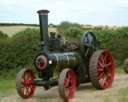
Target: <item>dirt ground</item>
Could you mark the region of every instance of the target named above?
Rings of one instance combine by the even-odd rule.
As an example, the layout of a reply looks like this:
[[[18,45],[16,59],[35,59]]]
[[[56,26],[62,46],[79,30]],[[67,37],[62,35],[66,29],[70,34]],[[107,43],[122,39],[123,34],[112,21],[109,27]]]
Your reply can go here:
[[[120,94],[118,94],[121,89],[126,88],[128,87],[128,75],[119,75],[121,76],[117,76],[116,75],[115,80],[112,87],[106,90],[97,90],[90,84],[92,83],[83,84],[79,86],[76,92],[74,99],[71,100],[71,102],[119,102],[119,100],[118,100],[120,96],[118,95]],[[17,95],[7,96],[9,97],[4,97],[0,99],[0,102],[63,102],[59,96],[58,92],[57,87],[54,87],[47,91],[45,91],[42,87],[38,87],[36,90],[36,91],[33,97],[29,99],[25,100],[21,98]]]

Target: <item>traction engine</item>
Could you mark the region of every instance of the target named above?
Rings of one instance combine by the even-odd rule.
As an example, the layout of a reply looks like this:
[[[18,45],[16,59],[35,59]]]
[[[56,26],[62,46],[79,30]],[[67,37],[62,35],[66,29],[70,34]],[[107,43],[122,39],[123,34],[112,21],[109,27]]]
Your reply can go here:
[[[106,49],[100,49],[100,46],[95,36],[92,32],[88,32],[84,33],[79,43],[72,43],[67,45],[61,49],[60,46],[61,45],[59,40],[51,40],[48,33],[48,15],[49,11],[47,10],[39,10],[38,13],[39,14],[40,30],[41,39],[40,44],[42,51],[39,55],[38,53],[35,59],[34,58],[34,63],[35,67],[37,70],[38,74],[38,78],[36,78],[34,73],[32,69],[26,68],[22,69],[17,75],[16,80],[16,86],[19,96],[26,99],[32,97],[34,93],[36,86],[41,86],[45,88],[47,90],[54,86],[58,85],[58,91],[62,99],[67,102],[74,97],[75,92],[77,88],[80,84],[85,83],[91,82],[93,86],[97,89],[99,89],[103,90],[111,87],[114,79],[114,70],[115,68],[112,56],[108,50]],[[57,48],[59,48],[62,50],[57,50]]]

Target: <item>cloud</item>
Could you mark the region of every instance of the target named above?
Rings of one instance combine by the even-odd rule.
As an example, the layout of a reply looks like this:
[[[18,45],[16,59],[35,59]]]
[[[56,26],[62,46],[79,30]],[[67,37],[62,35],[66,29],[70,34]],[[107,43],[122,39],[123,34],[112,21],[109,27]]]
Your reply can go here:
[[[37,10],[42,9],[47,9],[51,11],[49,15],[49,18],[50,22],[57,24],[61,22],[62,21],[66,21],[77,22],[83,24],[91,24],[100,25],[102,24],[107,25],[105,24],[112,25],[128,25],[127,20],[128,22],[128,1],[126,0],[1,0],[0,3],[0,13],[1,11],[0,18],[0,22],[14,22],[33,23],[38,23],[38,16],[36,12]]]

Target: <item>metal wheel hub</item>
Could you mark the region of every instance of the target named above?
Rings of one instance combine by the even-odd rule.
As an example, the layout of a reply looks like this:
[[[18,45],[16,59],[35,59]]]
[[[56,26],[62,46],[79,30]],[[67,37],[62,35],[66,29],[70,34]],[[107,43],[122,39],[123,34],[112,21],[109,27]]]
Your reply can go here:
[[[32,84],[30,80],[25,80],[21,83],[25,86],[30,86]]]

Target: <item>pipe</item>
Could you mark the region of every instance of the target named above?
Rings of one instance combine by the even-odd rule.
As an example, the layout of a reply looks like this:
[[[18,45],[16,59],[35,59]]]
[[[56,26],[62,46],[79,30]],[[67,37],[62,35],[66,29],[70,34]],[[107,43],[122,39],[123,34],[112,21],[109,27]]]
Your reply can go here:
[[[39,16],[40,30],[41,42],[41,48],[42,48],[44,53],[48,53],[48,43],[49,39],[48,32],[48,15],[49,11],[47,10],[40,10],[36,12],[40,15]]]

